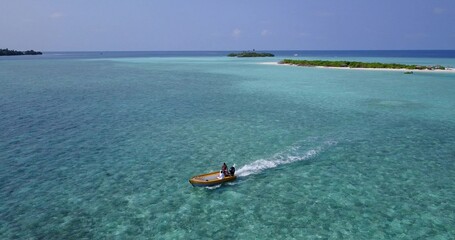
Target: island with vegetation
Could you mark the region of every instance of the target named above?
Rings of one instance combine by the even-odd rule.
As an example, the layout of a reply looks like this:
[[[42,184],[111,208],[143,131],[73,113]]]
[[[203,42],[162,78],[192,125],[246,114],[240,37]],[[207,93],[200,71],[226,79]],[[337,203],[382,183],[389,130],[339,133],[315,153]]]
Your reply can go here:
[[[285,59],[278,64],[285,64],[301,66],[316,67],[326,67],[349,68],[357,68],[380,69],[395,69],[416,70],[446,70],[445,66],[436,65],[438,66],[428,66],[412,65],[392,63],[367,62],[345,61],[336,61],[314,60],[301,60]]]
[[[270,53],[262,53],[254,51],[242,51],[244,52],[236,53],[232,53],[228,54],[228,57],[274,57],[274,54]]]
[[[7,48],[5,49],[0,49],[0,56],[9,56],[26,55],[42,55],[42,52],[31,50],[24,51],[10,50]]]

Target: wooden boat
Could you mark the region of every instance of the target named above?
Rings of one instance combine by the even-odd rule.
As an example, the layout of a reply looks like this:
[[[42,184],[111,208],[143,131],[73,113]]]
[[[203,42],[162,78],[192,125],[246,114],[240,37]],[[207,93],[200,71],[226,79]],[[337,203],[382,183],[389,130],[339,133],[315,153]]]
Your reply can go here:
[[[189,181],[193,186],[198,187],[214,186],[217,185],[227,182],[233,181],[237,178],[235,175],[233,176],[228,175],[221,179],[218,178],[219,174],[219,171],[215,171],[217,172],[213,172],[195,176],[192,177]]]

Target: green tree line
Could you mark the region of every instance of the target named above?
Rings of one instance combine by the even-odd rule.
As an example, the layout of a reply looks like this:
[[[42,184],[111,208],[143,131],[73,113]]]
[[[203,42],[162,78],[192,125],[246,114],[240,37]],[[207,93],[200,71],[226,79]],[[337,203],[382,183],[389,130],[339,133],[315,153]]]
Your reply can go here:
[[[347,61],[336,61],[314,60],[301,60],[285,59],[279,63],[284,64],[288,64],[300,66],[312,66],[335,67],[359,68],[373,68],[396,69],[422,70],[428,69],[429,70],[436,70],[434,69],[443,70],[447,68],[439,65],[435,66],[430,66],[412,65],[392,63],[367,62]]]
[[[42,53],[42,52],[31,50],[24,51],[10,50],[7,48],[5,49],[0,49],[0,56],[6,56],[23,55],[41,55]]]
[[[270,53],[263,53],[252,51],[243,51],[245,52],[237,53],[231,53],[226,56],[230,57],[274,57],[274,54]]]

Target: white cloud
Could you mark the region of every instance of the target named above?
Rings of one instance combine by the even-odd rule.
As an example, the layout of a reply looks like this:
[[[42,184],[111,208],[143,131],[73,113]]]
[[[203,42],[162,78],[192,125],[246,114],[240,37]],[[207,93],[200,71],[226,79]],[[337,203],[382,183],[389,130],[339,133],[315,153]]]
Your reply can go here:
[[[446,10],[444,8],[436,7],[434,8],[433,9],[433,13],[437,15],[443,14]]]
[[[63,18],[61,17],[65,16],[61,13],[59,12],[53,12],[55,13],[52,13],[49,17],[53,19]]]
[[[410,33],[404,34],[404,37],[411,40],[419,40],[423,39],[427,37],[427,34],[420,32],[416,32],[414,33]]]
[[[330,12],[326,11],[316,11],[314,14],[315,16],[320,17],[330,17],[334,15]]]
[[[266,36],[270,35],[271,33],[269,30],[265,29],[261,31],[261,36],[265,37]]]
[[[239,38],[241,34],[241,30],[239,28],[235,28],[232,32],[232,36],[235,38]]]

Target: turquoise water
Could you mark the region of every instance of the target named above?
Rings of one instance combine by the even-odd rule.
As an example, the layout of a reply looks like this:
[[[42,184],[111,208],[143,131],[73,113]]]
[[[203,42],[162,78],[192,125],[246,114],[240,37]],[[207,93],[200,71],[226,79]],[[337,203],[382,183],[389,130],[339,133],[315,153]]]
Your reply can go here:
[[[0,60],[0,239],[255,239],[455,239],[455,92],[455,73],[416,73],[407,76],[401,72],[324,69],[258,64],[279,59],[235,59],[218,56],[143,57],[34,59]],[[237,167],[238,181],[219,187],[194,189],[187,181],[191,176],[219,169],[223,162]],[[390,62],[422,62],[455,66],[454,58],[389,58]],[[385,59],[368,56],[369,60]]]

